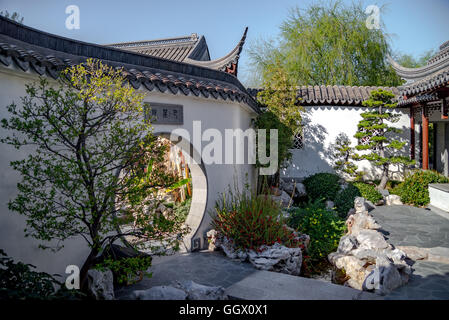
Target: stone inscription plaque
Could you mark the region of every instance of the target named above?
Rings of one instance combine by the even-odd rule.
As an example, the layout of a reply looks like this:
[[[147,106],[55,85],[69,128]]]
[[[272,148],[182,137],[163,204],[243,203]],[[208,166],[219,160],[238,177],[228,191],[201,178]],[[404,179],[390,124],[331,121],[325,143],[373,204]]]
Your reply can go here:
[[[181,105],[170,104],[156,103],[150,103],[145,104],[146,119],[150,119],[151,124],[161,124],[182,125],[183,123],[183,106]]]

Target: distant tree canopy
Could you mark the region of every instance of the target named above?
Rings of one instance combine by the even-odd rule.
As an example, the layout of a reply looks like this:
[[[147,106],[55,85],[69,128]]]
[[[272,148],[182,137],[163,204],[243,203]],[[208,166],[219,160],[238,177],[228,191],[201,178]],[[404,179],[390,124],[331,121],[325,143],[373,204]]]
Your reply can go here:
[[[404,67],[411,68],[416,68],[421,67],[426,65],[428,60],[433,57],[436,53],[434,50],[430,50],[416,58],[409,54],[403,54],[399,53],[394,56],[394,60],[402,66]]]
[[[339,1],[325,4],[313,4],[305,9],[296,8],[292,9],[288,18],[283,22],[278,43],[274,41],[260,40],[251,47],[249,52],[253,67],[260,78],[259,83],[266,82],[271,73],[262,71],[274,66],[285,70],[292,82],[298,85],[335,85],[396,86],[402,83],[386,59],[390,51],[387,36],[381,24],[380,29],[368,29],[366,25],[367,16],[361,3],[349,5],[345,5]]]

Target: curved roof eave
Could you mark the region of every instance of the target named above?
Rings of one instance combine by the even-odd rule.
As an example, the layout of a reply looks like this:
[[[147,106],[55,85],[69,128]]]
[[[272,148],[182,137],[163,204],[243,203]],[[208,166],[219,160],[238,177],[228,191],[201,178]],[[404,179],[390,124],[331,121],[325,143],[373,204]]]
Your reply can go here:
[[[0,63],[8,65],[12,62],[18,65],[20,69],[27,71],[30,66],[41,76],[45,71],[53,77],[57,77],[58,70],[71,64],[83,61],[87,58],[95,58],[116,66],[124,66],[129,81],[135,87],[142,84],[150,90],[156,87],[164,93],[168,87],[172,93],[182,92],[186,95],[190,93],[207,97],[235,100],[249,105],[254,111],[259,112],[257,103],[248,93],[245,88],[235,76],[227,73],[196,65],[159,58],[114,48],[67,38],[42,31],[20,24],[0,15]]]
[[[223,71],[228,67],[229,68],[233,64],[238,64],[239,56],[241,52],[247,36],[248,27],[246,27],[242,37],[238,44],[226,55],[218,59],[211,60],[207,61],[200,61],[192,59],[189,57],[184,60],[184,62],[195,65],[212,69]]]

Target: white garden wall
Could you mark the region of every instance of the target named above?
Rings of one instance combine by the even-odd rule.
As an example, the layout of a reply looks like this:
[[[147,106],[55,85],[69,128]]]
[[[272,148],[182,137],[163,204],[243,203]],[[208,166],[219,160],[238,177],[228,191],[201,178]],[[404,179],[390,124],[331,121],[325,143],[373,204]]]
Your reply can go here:
[[[301,149],[296,149],[292,150],[292,160],[289,166],[281,172],[281,177],[286,178],[292,178],[300,180],[310,175],[321,172],[334,172],[329,147],[340,133],[344,133],[351,139],[353,147],[357,144],[357,139],[353,137],[357,130],[357,124],[361,118],[360,114],[368,109],[366,108],[357,106],[353,107],[343,106],[315,106],[311,107],[305,107],[305,111],[303,119],[304,133],[304,147]],[[403,154],[409,156],[410,122],[409,113],[408,109],[396,109],[395,112],[401,114],[400,120],[393,126],[403,129],[400,139],[407,141]],[[372,167],[368,161],[360,161],[358,167],[367,173],[367,178],[372,178],[376,176],[376,170]],[[402,175],[397,166],[392,166],[391,169],[397,179]]]
[[[25,218],[8,210],[7,204],[17,193],[16,186],[20,178],[9,166],[10,161],[26,157],[26,152],[17,150],[5,144],[0,145],[0,248],[6,251],[8,255],[24,262],[34,264],[41,270],[52,273],[64,274],[66,266],[72,264],[80,266],[89,251],[82,237],[66,241],[65,248],[57,253],[42,250],[38,248],[39,242],[31,238],[24,238]],[[193,96],[175,95],[168,93],[150,92],[140,88],[147,93],[145,101],[150,103],[155,102],[183,105],[184,121],[183,126],[163,125],[154,126],[154,133],[167,133],[176,128],[185,128],[192,136],[192,124],[194,120],[202,120],[202,129],[215,128],[224,134],[224,130],[240,128],[245,130],[251,126],[251,119],[256,116],[255,112],[246,105],[238,102],[199,98]],[[241,186],[245,181],[246,176],[250,185],[255,185],[255,171],[253,166],[248,164],[238,165],[210,164],[203,167],[204,173],[197,167],[193,183],[194,187],[193,193],[197,192],[197,203],[192,205],[192,209],[197,208],[202,208],[202,212],[197,211],[187,218],[194,228],[189,238],[184,242],[187,249],[191,248],[193,240],[197,239],[201,248],[208,245],[203,236],[210,227],[210,217],[208,212],[212,211],[217,196],[237,180]],[[6,106],[14,102],[20,105],[20,97],[25,96],[25,84],[38,79],[36,74],[19,70],[12,66],[7,68],[0,66],[0,118],[8,117]],[[0,128],[0,136],[5,136],[6,132]]]

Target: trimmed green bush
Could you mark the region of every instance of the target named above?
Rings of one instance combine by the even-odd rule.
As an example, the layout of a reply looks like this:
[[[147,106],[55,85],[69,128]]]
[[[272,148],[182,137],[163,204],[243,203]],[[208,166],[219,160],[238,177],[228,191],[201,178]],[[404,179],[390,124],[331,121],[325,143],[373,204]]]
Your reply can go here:
[[[306,178],[303,182],[310,200],[314,202],[318,200],[330,200],[334,201],[337,195],[340,190],[340,183],[339,185],[340,178],[338,175],[331,173],[317,173]]]
[[[367,200],[371,201],[374,204],[383,199],[382,193],[381,195],[380,192],[376,190],[374,185],[369,184],[361,182],[356,182],[358,183],[354,183],[354,185],[359,191],[362,197],[363,197]]]
[[[448,183],[449,179],[435,171],[427,170],[417,170],[412,173],[407,175],[404,181],[399,188],[399,192],[402,202],[416,206],[423,206],[427,205],[430,201],[428,190],[428,185],[431,183]]]
[[[321,202],[317,201],[315,202],[310,202],[305,208],[297,208],[289,210],[290,216],[288,220],[288,225],[302,233],[308,234],[310,237],[310,244],[307,252],[310,257],[311,261],[319,261],[327,258],[327,255],[336,250],[340,239],[346,230],[344,220],[338,217],[334,211],[325,208],[325,205]]]
[[[357,187],[355,187],[351,182],[345,189],[340,191],[337,195],[335,199],[335,204],[336,210],[340,217],[345,218],[349,210],[354,207],[354,199],[361,196],[361,193]]]

